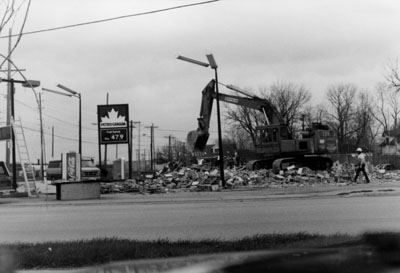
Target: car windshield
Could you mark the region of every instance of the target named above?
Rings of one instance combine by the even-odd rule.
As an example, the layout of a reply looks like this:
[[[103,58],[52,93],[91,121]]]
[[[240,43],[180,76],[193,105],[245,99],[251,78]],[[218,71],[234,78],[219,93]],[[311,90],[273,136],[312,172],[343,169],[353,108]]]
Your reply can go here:
[[[61,167],[61,161],[50,161],[48,167],[51,168],[57,168]]]
[[[91,160],[82,160],[82,167],[95,167],[94,162]]]

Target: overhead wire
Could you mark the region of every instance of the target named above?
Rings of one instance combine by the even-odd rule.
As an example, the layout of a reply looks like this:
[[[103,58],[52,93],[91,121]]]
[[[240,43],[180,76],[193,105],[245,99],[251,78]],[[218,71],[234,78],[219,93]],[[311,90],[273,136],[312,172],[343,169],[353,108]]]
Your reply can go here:
[[[185,8],[200,5],[209,4],[211,3],[221,1],[219,0],[209,0],[211,1],[207,1],[194,3],[183,5],[160,9],[144,12],[137,13],[133,14],[125,15],[109,18],[80,23],[69,25],[62,26],[33,31],[25,32],[17,34],[12,35],[0,36],[0,40],[1,39],[17,36],[28,35],[46,32],[64,29],[77,27],[94,24],[101,23],[118,20],[127,18],[152,14],[164,12],[172,10]]]
[[[75,141],[73,142],[78,142],[78,139],[69,138],[67,137],[54,134],[54,137],[60,138],[66,140]],[[25,130],[25,129],[33,132],[40,133],[40,130],[31,128],[26,126],[22,126],[24,130]],[[81,141],[89,144],[93,144],[97,142],[85,141]],[[51,136],[53,136],[53,134],[45,133],[47,132],[43,131],[44,135]]]
[[[44,113],[42,111],[42,115],[46,117],[60,122],[67,125],[73,126],[77,128],[79,125],[75,123],[66,121],[56,117],[55,115]],[[179,133],[185,133],[189,132],[187,130],[179,129],[174,129],[158,128],[154,128],[156,132],[158,131],[162,132]],[[38,112],[38,109],[29,105],[18,100],[15,100],[15,102],[35,111],[36,112]],[[91,128],[86,126],[82,126],[82,128],[92,131],[96,131],[99,129],[95,128]],[[154,135],[155,139],[159,139],[159,140],[163,139],[168,135],[157,136],[157,134]],[[183,141],[186,139],[180,137],[174,136],[173,137],[178,140]],[[210,131],[210,133],[216,133],[216,131]],[[5,97],[5,94],[0,96]],[[35,130],[33,129],[29,128],[31,129],[29,130]],[[59,136],[57,136],[61,138],[63,137]],[[46,108],[48,108],[47,105]],[[39,132],[38,129],[37,132]],[[135,134],[132,135],[135,136]]]
[[[69,28],[77,27],[87,25],[100,23],[122,19],[132,17],[146,15],[168,11],[172,10],[207,4],[219,1],[221,0],[209,0],[211,1],[206,1],[177,6],[145,12],[138,13],[109,18],[70,25],[39,30],[27,32],[23,32],[18,34],[12,35],[0,36],[0,39],[12,37],[17,36],[21,37],[23,35],[27,35],[58,30]],[[67,122],[57,118],[53,115],[41,114],[45,116],[61,122],[67,124],[78,127],[78,125],[71,123]],[[15,100],[20,104],[38,113],[38,109],[35,108],[20,101]],[[168,129],[159,129],[160,131],[175,132],[186,132],[186,130]],[[56,137],[67,140],[76,141],[75,139],[64,137],[66,136],[53,135]],[[40,133],[40,130],[36,130],[28,127],[23,127],[28,130]],[[82,127],[88,130],[96,131],[97,130],[87,127]],[[160,137],[154,137],[157,139],[165,138],[165,136]],[[90,144],[94,142],[83,141]],[[45,136],[50,134],[44,132]],[[179,139],[176,136],[175,139]]]

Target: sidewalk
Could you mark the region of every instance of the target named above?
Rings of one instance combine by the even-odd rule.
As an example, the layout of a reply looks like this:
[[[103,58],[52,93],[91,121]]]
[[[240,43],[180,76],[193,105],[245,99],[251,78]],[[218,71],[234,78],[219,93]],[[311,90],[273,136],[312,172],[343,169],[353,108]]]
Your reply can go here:
[[[320,184],[312,186],[300,187],[293,185],[277,188],[253,187],[244,187],[233,189],[225,189],[218,191],[189,191],[189,189],[182,189],[174,190],[164,193],[153,194],[145,193],[116,193],[102,194],[100,199],[72,200],[56,200],[56,194],[41,194],[30,197],[10,197],[4,196],[0,197],[0,206],[45,206],[86,205],[114,203],[169,203],[167,202],[180,203],[198,201],[198,202],[213,201],[253,200],[271,199],[279,198],[322,198],[328,196],[344,196],[367,195],[396,195],[400,194],[400,181],[389,181],[385,182],[373,181],[368,184]]]

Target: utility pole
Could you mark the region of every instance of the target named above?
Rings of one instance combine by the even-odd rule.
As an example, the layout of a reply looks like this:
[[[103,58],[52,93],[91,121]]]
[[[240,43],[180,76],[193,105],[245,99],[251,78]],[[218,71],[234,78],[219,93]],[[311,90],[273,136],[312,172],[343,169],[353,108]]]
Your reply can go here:
[[[54,158],[54,126],[52,126],[52,158]]]
[[[11,126],[11,96],[12,88],[11,79],[12,77],[11,72],[16,71],[16,72],[25,71],[25,69],[15,70],[14,71],[11,67],[12,65],[11,60],[12,40],[12,29],[9,29],[9,45],[8,56],[8,60],[7,64],[8,64],[7,70],[1,70],[1,72],[7,72],[7,78],[8,82],[7,91],[7,103],[6,124],[7,126]],[[10,140],[6,140],[6,164],[9,169],[11,169],[10,166],[11,148],[14,144],[13,142],[12,144]]]
[[[15,89],[14,86],[15,83],[21,83],[23,87],[27,87],[29,86],[33,88],[39,86],[41,82],[37,81],[29,81],[27,80],[23,81],[19,80],[15,80],[11,78],[12,79],[2,79],[2,81],[11,83],[11,97],[10,95],[11,101],[10,99],[11,105],[11,114],[10,116],[13,121],[16,119],[14,119],[15,115],[14,98]],[[13,164],[12,169],[13,175],[13,179],[12,184],[13,182],[13,188],[15,189],[17,188],[16,175],[17,177],[16,166],[16,150],[15,137],[14,130],[11,131],[12,148],[12,152]]]
[[[168,158],[169,162],[172,162],[172,153],[171,148],[172,150],[171,143],[172,136],[170,135],[167,137],[164,138],[168,138]]]
[[[140,177],[141,168],[140,151],[140,126],[141,122],[139,121],[131,121],[132,123],[132,127],[133,129],[133,124],[138,124],[138,169],[137,169]],[[132,135],[132,130],[131,132],[131,137]]]
[[[141,165],[140,152],[141,154],[140,145],[140,135],[141,137],[140,130],[140,121],[137,123],[139,123],[138,132],[138,156],[139,154],[138,159],[138,163],[139,169],[138,167],[139,176],[141,172]]]
[[[169,162],[173,161],[172,160],[171,151],[171,135],[168,136],[169,140]]]
[[[43,168],[44,162],[45,153],[44,148],[44,138],[43,131],[42,114],[42,105],[41,94],[39,91],[39,106],[40,124],[40,130],[41,148],[41,160],[40,164],[41,168],[41,176],[43,182],[44,180],[44,166]]]
[[[151,134],[150,138],[151,142],[150,146],[150,150],[151,156],[150,154],[151,162],[151,170],[153,173],[154,169],[154,126],[152,123],[151,130]]]
[[[11,137],[12,141],[12,152],[13,164],[12,168],[13,176],[13,187],[15,191],[17,188],[16,175],[17,177],[16,163],[15,138],[15,134],[13,129],[12,132]],[[11,114],[10,118],[13,119],[13,124],[15,120],[14,95],[15,92],[14,87],[14,83],[12,79],[10,80],[11,86],[11,93],[10,91],[11,97]]]
[[[11,91],[12,93],[11,86],[11,82],[8,82],[7,95],[7,119],[6,124],[7,126],[11,126]],[[11,39],[12,31],[13,30],[9,29],[9,47],[8,64],[7,79],[10,80],[11,78]],[[6,142],[6,164],[9,169],[10,167],[10,145],[11,143],[9,139]],[[15,144],[13,143],[12,143],[13,146]]]
[[[150,125],[152,126],[148,126],[144,128],[150,128],[150,158],[151,170],[153,173],[154,169],[154,156],[155,152],[154,141],[154,128],[159,128],[153,125],[155,124]]]
[[[146,149],[143,149],[143,155],[142,153],[144,165],[144,170],[147,171],[147,167],[145,166],[147,166],[146,159]]]

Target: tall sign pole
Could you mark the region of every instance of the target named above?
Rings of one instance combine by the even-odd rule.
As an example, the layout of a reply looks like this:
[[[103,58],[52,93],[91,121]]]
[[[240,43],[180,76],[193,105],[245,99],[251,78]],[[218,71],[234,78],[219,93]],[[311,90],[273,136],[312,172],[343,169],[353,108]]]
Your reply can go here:
[[[211,67],[215,72],[215,82],[216,82],[215,86],[216,94],[217,114],[218,139],[219,147],[219,157],[220,176],[222,187],[225,187],[226,183],[225,184],[224,169],[224,164],[223,151],[221,122],[220,105],[219,91],[218,84],[218,75],[217,70],[218,66],[212,54],[211,54],[206,55],[206,56]]]
[[[97,105],[98,123],[99,149],[99,158],[101,158],[101,145],[120,144],[128,144],[128,151],[129,149],[129,140],[130,136],[129,125],[130,127],[129,118],[129,109],[128,104],[109,104],[105,105]],[[132,174],[129,174],[130,179]]]
[[[106,167],[107,165],[107,144],[105,144],[104,147],[104,163]],[[106,100],[106,105],[110,104],[109,103],[109,94],[107,91]]]

